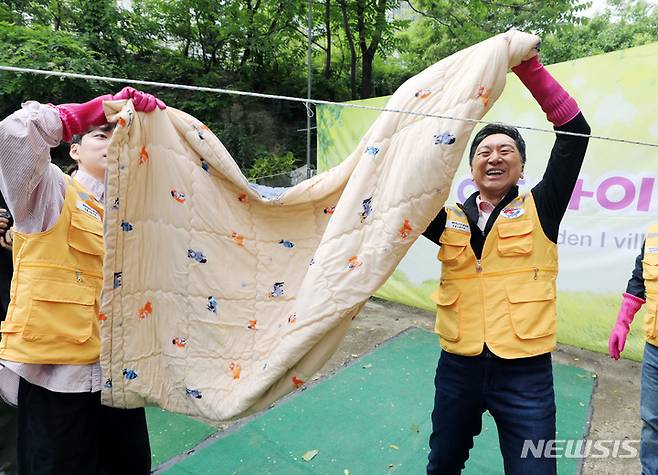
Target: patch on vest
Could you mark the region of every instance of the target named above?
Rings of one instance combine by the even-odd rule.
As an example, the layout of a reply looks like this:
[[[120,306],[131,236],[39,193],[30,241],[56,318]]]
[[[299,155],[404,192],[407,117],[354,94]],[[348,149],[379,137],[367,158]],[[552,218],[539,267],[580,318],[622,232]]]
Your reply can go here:
[[[103,221],[99,213],[94,208],[90,206],[86,203],[82,201],[78,201],[77,204],[77,208],[89,216],[99,221]]]
[[[459,221],[447,220],[446,223],[445,227],[448,228],[463,232],[469,233],[470,232],[470,228],[468,224]]]
[[[645,254],[658,254],[658,247],[650,247],[645,249]]]
[[[524,209],[522,208],[506,208],[501,211],[500,215],[506,218],[513,219],[517,218],[523,215],[524,213]]]

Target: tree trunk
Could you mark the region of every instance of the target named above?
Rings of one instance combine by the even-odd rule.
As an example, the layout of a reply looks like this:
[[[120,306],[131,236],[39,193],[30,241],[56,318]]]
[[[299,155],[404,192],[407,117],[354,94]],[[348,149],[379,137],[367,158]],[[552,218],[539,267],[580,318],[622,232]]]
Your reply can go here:
[[[331,18],[331,5],[330,0],[325,0],[325,20],[326,42],[326,52],[324,74],[325,79],[329,80],[331,77]]]
[[[53,21],[53,27],[54,31],[59,31],[61,27],[62,19],[62,5],[59,1],[55,3],[55,13],[52,15],[54,16]]]
[[[351,59],[350,70],[350,77],[351,99],[357,99],[356,88],[356,73],[357,55],[353,36],[349,24],[349,19],[346,2],[345,0],[340,0],[340,4],[343,18],[343,23],[346,36],[350,50]]]
[[[367,98],[371,97],[372,93],[372,73],[374,57],[374,53],[368,48],[362,55],[362,69],[360,91],[361,89],[361,98]]]
[[[386,26],[386,20],[387,0],[377,0],[376,10],[375,28],[371,40],[370,45],[367,45],[366,39],[365,16],[365,4],[364,0],[359,0],[357,6],[359,39],[362,61],[362,71],[360,88],[361,94],[361,98],[367,98],[371,96],[373,87],[372,80],[372,72],[374,59],[381,40],[383,31]]]
[[[240,69],[251,59],[252,53],[252,44],[254,36],[253,31],[253,27],[255,11],[258,7],[259,1],[256,6],[257,7],[252,6],[251,1],[247,0],[247,8],[249,12],[249,19],[248,23],[247,30],[248,31],[245,43],[245,48],[241,57],[240,64]]]
[[[360,86],[361,98],[365,98],[369,97],[369,85],[371,78],[372,61],[368,59],[369,50],[367,46],[366,39],[365,12],[366,7],[365,0],[357,0],[356,4],[357,16],[357,29],[359,41],[359,45],[362,61],[361,82]],[[366,74],[370,74],[370,78],[366,78]]]

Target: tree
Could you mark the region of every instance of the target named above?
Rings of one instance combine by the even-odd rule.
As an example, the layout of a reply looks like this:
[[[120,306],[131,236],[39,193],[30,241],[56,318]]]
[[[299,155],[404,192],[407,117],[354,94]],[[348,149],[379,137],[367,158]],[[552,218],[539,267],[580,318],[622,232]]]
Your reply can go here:
[[[378,52],[384,55],[394,49],[396,40],[394,34],[408,24],[407,20],[391,19],[387,18],[387,14],[400,7],[400,0],[337,0],[341,10],[343,31],[350,51],[350,86],[352,99],[357,99],[357,63],[360,55],[361,63],[361,78],[359,88],[361,98],[371,97],[372,87],[372,70],[374,61]],[[357,54],[357,43],[359,50]]]
[[[0,64],[10,66],[59,71],[74,71],[94,75],[106,76],[111,74],[112,66],[106,59],[91,51],[81,39],[64,31],[54,31],[48,26],[34,25],[30,27],[20,26],[12,23],[0,22],[0,41],[4,47],[0,51]],[[95,81],[82,81],[76,79],[37,75],[0,72],[0,118],[3,118],[20,107],[21,103],[29,99],[47,103],[83,102],[102,94],[107,93],[110,88],[117,88],[116,84],[111,85]],[[64,146],[53,153],[54,162],[70,163],[67,158],[68,148]]]
[[[566,24],[578,24],[581,20],[577,14],[587,8],[588,3],[578,0],[556,0],[549,2],[538,0],[407,0],[407,3],[419,16],[410,29],[403,33],[409,45],[409,50],[402,56],[405,63],[412,69],[418,71],[439,60],[455,52],[479,42],[493,35],[498,34],[513,28],[537,34],[542,37]]]
[[[216,87],[294,96],[306,96],[307,2],[271,0],[132,0],[130,8],[121,8],[115,0],[7,0],[0,3],[0,64],[201,86]],[[451,53],[513,27],[539,34],[544,39],[542,51],[543,62],[561,61],[658,40],[657,9],[642,1],[612,0],[610,10],[589,20],[577,16],[588,5],[581,0],[400,0],[313,0],[312,96],[336,101],[390,94],[406,79]],[[169,105],[189,112],[208,125],[222,140],[243,170],[249,170],[256,159],[275,152],[277,156],[304,157],[306,112],[302,104],[178,89],[150,89]],[[55,103],[87,100],[97,95],[118,90],[119,84],[2,72],[0,84],[0,113],[7,114],[28,98]]]
[[[70,33],[60,31],[54,32],[48,27],[35,25],[27,27],[6,23],[0,23],[0,42],[4,45],[0,52],[0,64],[21,67],[60,71],[74,71],[94,75],[110,75],[111,68],[108,62],[87,48],[84,42]],[[4,72],[0,74],[0,116],[3,117],[19,107],[22,101],[32,99],[44,102],[82,102],[106,92],[108,85],[73,79],[10,73]]]
[[[324,23],[326,39],[325,57],[324,74],[325,79],[329,80],[331,77],[331,52],[332,48],[331,37],[331,25],[332,27],[331,18],[331,0],[325,0],[324,9]]]
[[[611,0],[608,8],[601,13],[576,25],[566,24],[547,36],[543,42],[541,54],[543,61],[547,64],[569,60],[642,45],[658,41],[658,8],[643,1]]]
[[[296,161],[294,156],[291,152],[281,153],[274,152],[261,155],[255,160],[248,171],[247,178],[251,181],[263,184],[277,183],[276,178],[280,175],[294,170]]]

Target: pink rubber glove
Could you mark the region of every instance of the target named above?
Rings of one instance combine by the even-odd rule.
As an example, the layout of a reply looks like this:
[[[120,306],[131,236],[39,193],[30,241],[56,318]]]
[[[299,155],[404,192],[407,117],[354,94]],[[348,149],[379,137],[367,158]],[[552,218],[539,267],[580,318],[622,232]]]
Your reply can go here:
[[[616,323],[610,335],[609,342],[609,354],[613,359],[618,360],[624,348],[631,324],[635,315],[646,301],[628,293],[624,293],[620,311],[619,311]]]
[[[144,93],[131,87],[125,87],[117,95],[104,95],[82,104],[72,103],[55,106],[58,110],[63,127],[63,140],[69,143],[73,135],[85,133],[89,127],[104,125],[107,121],[103,107],[103,102],[111,100],[121,100],[132,99],[135,107],[136,111],[150,112],[156,108],[165,109],[166,105],[161,101],[150,94]]]
[[[575,117],[580,111],[576,102],[550,74],[539,60],[537,55],[532,58],[523,62],[512,69],[526,87],[537,101],[547,116],[547,119],[557,127],[565,124]]]
[[[154,96],[150,94],[142,92],[131,87],[125,87],[117,94],[113,96],[112,100],[119,100],[132,99],[136,111],[151,112],[157,107],[162,110],[166,108],[165,103]]]

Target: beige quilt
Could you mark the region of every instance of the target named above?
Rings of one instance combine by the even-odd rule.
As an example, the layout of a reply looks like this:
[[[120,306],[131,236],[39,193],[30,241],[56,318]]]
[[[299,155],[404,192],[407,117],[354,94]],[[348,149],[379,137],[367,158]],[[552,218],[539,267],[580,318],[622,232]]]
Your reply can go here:
[[[109,148],[106,200],[104,286],[100,319],[103,342],[101,360],[105,383],[102,398],[105,404],[120,407],[155,405],[211,422],[226,421],[265,407],[285,394],[302,386],[330,357],[369,296],[382,285],[415,240],[443,206],[474,123],[383,112],[354,151],[340,166],[289,189],[277,199],[267,201],[252,189],[221,142],[197,119],[171,107],[147,114],[134,112],[131,102],[106,103],[106,112],[118,125]],[[386,107],[475,119],[482,118],[502,92],[509,68],[536,54],[537,37],[512,30],[450,56],[405,82],[394,94]]]

